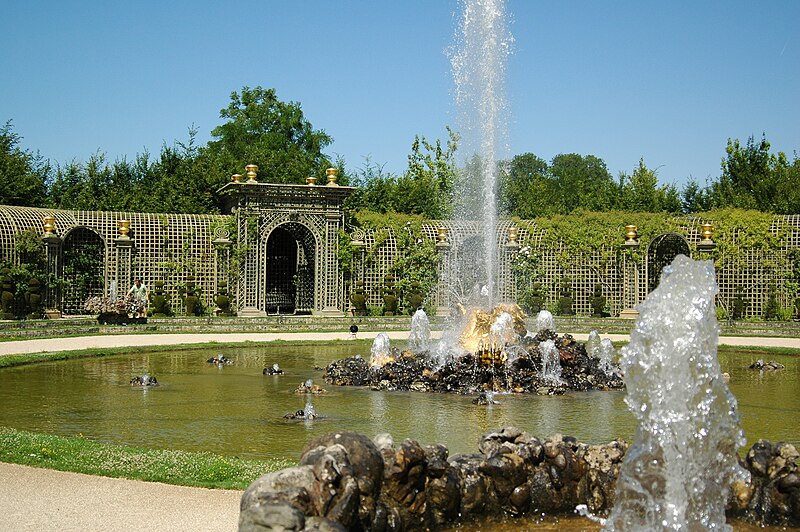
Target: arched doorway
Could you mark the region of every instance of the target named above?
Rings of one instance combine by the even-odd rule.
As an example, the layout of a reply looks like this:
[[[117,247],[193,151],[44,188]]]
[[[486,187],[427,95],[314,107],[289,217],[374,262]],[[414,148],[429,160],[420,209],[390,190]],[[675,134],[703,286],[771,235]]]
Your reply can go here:
[[[690,256],[689,246],[684,237],[676,233],[663,233],[652,240],[648,248],[647,266],[648,268],[648,293],[652,291],[657,287],[660,280],[663,269],[672,262],[677,255],[682,254],[688,257]]]
[[[101,237],[94,231],[84,227],[80,227],[71,231],[65,236],[62,249],[63,257],[62,275],[64,282],[64,287],[62,293],[62,311],[66,314],[85,314],[84,305],[89,297],[104,295],[105,275],[104,267],[105,263],[105,246]]]
[[[296,222],[290,222],[281,225],[272,230],[267,239],[265,257],[264,280],[264,310],[270,314],[306,314],[314,311],[315,295],[315,282],[316,242],[311,232],[303,225]]]

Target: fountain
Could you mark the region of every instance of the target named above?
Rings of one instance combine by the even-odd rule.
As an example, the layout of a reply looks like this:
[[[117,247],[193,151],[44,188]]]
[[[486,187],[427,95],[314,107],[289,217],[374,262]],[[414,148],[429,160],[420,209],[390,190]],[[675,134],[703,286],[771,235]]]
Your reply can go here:
[[[275,363],[271,366],[268,366],[263,369],[262,374],[265,375],[282,375],[286,372],[280,368],[279,364]]]
[[[144,387],[151,386],[158,386],[159,384],[155,376],[150,376],[146,373],[141,376],[134,376],[130,381],[130,385],[135,386],[140,386]]]
[[[380,333],[374,338],[371,350],[370,366],[375,367],[382,366],[387,363],[394,361],[395,358],[392,353],[391,343],[388,334],[384,333]]]
[[[409,349],[416,351],[424,351],[428,349],[431,334],[429,320],[427,315],[424,310],[420,308],[416,311],[412,317],[408,345]]]
[[[539,344],[539,349],[541,353],[541,367],[540,376],[543,381],[555,385],[562,384],[561,375],[562,370],[558,351],[553,340],[547,340]]]
[[[485,281],[479,282],[482,305],[464,310],[461,321],[431,350],[391,348],[387,336],[374,341],[370,364],[357,356],[335,361],[326,368],[325,381],[341,385],[367,385],[377,389],[477,393],[476,404],[493,405],[496,391],[562,393],[567,389],[583,390],[622,387],[620,375],[626,374],[629,406],[641,422],[633,447],[619,441],[591,446],[559,433],[543,440],[511,426],[483,436],[478,453],[450,456],[443,445],[422,446],[410,438],[397,445],[385,434],[372,441],[360,434],[339,431],[309,441],[297,467],[260,477],[241,497],[240,530],[254,530],[278,513],[292,523],[292,529],[425,530],[488,515],[553,514],[572,510],[581,502],[585,512],[605,512],[614,503],[605,525],[608,530],[677,530],[726,529],[725,504],[743,512],[781,507],[781,519],[800,521],[800,514],[786,519],[788,512],[800,513],[800,484],[794,446],[759,442],[747,456],[748,469],[761,472],[759,483],[746,484],[747,477],[736,461],[736,449],[745,442],[737,423],[736,404],[723,380],[716,359],[713,266],[679,257],[664,275],[661,287],[641,307],[641,317],[624,352],[622,371],[615,366],[613,345],[593,335],[589,353],[569,335],[557,336],[551,315],[539,313],[535,335],[518,329],[519,306],[497,303],[497,214],[494,202],[501,117],[505,105],[502,99],[502,74],[510,40],[505,33],[503,0],[465,0],[462,49],[452,56],[458,104],[478,111],[473,118],[480,131],[477,165],[482,186],[459,196],[465,202],[455,208],[461,215],[480,204]],[[783,475],[773,488],[769,470]],[[739,482],[732,501],[729,496],[733,482]]]
[[[638,308],[640,313],[628,345],[623,350],[622,366],[626,376],[627,392],[626,402],[639,421],[634,443],[624,459],[617,487],[617,500],[606,523],[606,530],[674,530],[697,529],[731,530],[725,520],[725,508],[734,480],[747,480],[747,476],[736,460],[737,449],[745,444],[734,399],[722,377],[716,354],[718,331],[714,301],[717,290],[713,265],[710,261],[697,262],[680,255],[664,271],[659,285]]]

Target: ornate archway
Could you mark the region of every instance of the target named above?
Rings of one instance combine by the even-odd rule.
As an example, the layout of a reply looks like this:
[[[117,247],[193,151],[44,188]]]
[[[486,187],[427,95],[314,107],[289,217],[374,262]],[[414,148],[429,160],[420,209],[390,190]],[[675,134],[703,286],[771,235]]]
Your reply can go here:
[[[273,229],[265,239],[264,260],[264,308],[267,313],[283,314],[310,313],[314,310],[314,286],[315,288],[317,245],[313,233],[301,223],[288,222]]]
[[[237,271],[231,273],[236,287],[237,315],[247,317],[263,316],[269,313],[302,312],[329,315],[344,315],[344,298],[342,292],[342,277],[338,260],[339,233],[343,225],[342,204],[354,189],[336,185],[336,170],[328,169],[328,185],[320,186],[310,179],[306,185],[282,185],[256,182],[255,172],[247,182],[234,181],[222,187],[219,192],[226,200],[225,210],[235,215],[237,228],[236,241],[242,253],[237,259]]]
[[[648,246],[647,265],[648,293],[654,290],[658,285],[663,269],[673,261],[677,255],[682,254],[689,257],[690,253],[689,245],[684,237],[676,233],[664,233],[654,238]]]
[[[77,227],[65,235],[62,247],[61,273],[65,284],[62,294],[62,309],[65,314],[85,314],[84,305],[87,298],[94,296],[102,296],[104,292],[106,255],[104,242],[97,232],[84,227]]]

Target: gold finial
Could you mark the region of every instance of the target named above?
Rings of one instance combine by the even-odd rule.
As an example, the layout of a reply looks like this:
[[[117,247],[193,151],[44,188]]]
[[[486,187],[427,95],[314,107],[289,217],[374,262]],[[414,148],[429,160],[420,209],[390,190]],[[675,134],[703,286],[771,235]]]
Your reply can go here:
[[[446,244],[447,242],[448,228],[446,227],[439,227],[437,231],[437,244]]]
[[[241,183],[242,181],[242,175],[237,173],[236,173],[231,176],[231,182],[236,183]]]
[[[639,246],[638,235],[638,227],[635,225],[625,225],[626,239],[622,246],[629,248],[634,248]]]
[[[43,230],[46,235],[55,234],[55,217],[51,215],[47,215],[49,216],[44,217],[43,224]]]
[[[122,219],[123,220],[118,220],[118,231],[122,238],[127,238],[130,231],[130,221]]]
[[[254,164],[250,164],[245,167],[247,177],[248,177],[247,183],[257,183],[256,176],[257,176],[258,166]]]
[[[711,240],[711,237],[713,233],[713,228],[714,230],[713,224],[707,222],[707,223],[700,224],[702,229],[703,240]]]
[[[518,238],[518,228],[515,226],[510,226],[508,229],[508,240],[506,245],[509,247],[519,247]]]
[[[306,179],[306,184],[311,186],[315,185],[317,180],[316,176],[308,176]]]
[[[326,170],[327,186],[338,186],[337,182],[338,170],[332,167],[327,169]]]
[[[713,231],[714,229],[713,224],[707,222],[700,225],[701,229],[702,239],[697,245],[699,250],[704,251],[708,251],[713,250],[716,246],[715,242],[712,239]]]

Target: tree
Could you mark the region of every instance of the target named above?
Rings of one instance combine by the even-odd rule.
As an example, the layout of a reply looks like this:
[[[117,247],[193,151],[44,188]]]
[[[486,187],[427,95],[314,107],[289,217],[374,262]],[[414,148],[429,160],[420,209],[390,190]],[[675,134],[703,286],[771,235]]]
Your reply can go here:
[[[9,119],[0,130],[0,204],[41,207],[45,206],[47,194],[46,182],[50,172],[49,163],[43,160],[41,156],[21,149],[18,145],[23,138],[14,132],[12,123]]]
[[[617,186],[614,182],[603,160],[593,155],[582,156],[577,154],[561,154],[554,157],[550,166],[550,171],[555,181],[560,203],[559,208],[559,213],[566,214],[578,208],[593,211],[603,211],[612,209],[615,205],[617,200]]]
[[[280,183],[304,183],[307,176],[321,176],[330,162],[321,151],[332,143],[331,137],[321,130],[315,130],[304,116],[299,103],[282,101],[277,98],[275,89],[251,88],[244,86],[240,93],[231,92],[229,106],[220,111],[220,117],[228,121],[212,129],[213,140],[200,150],[201,163],[206,172],[212,172],[219,186],[225,183],[231,174],[242,173],[246,164],[255,164],[259,166],[258,181]]]
[[[707,211],[712,208],[712,201],[711,192],[709,187],[701,188],[695,179],[690,179],[683,188],[680,196],[681,208],[681,212],[688,214]]]
[[[623,209],[631,211],[644,212],[680,212],[681,205],[677,190],[673,185],[666,185],[659,187],[656,170],[651,170],[645,166],[643,159],[640,159],[637,167],[631,175],[621,174],[620,179],[620,202]]]
[[[394,204],[394,211],[409,214],[420,214],[427,218],[440,219],[447,217],[452,211],[453,197],[456,175],[454,158],[457,149],[458,135],[447,127],[448,137],[445,148],[439,138],[431,144],[424,136],[415,136],[411,152],[408,157],[408,169],[397,181],[397,189]]]
[[[718,182],[712,185],[713,203],[718,207],[732,207],[756,209],[777,214],[796,214],[800,205],[800,163],[795,155],[794,162],[790,165],[784,152],[770,153],[770,144],[762,134],[762,139],[757,143],[751,135],[743,147],[738,140],[727,139],[726,158],[722,160],[722,174]]]
[[[501,211],[505,214],[522,218],[532,218],[554,213],[554,206],[558,203],[555,199],[555,184],[550,176],[547,162],[531,153],[514,156],[511,161],[501,165],[499,198]]]

